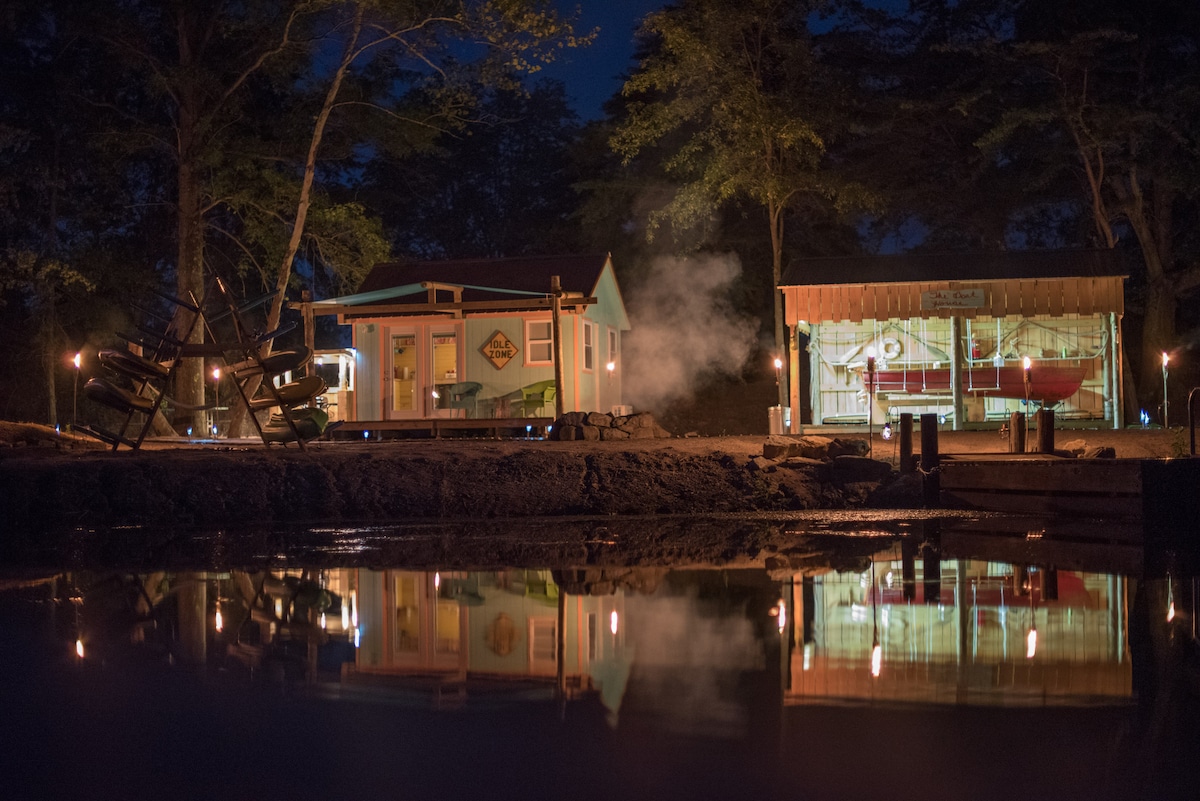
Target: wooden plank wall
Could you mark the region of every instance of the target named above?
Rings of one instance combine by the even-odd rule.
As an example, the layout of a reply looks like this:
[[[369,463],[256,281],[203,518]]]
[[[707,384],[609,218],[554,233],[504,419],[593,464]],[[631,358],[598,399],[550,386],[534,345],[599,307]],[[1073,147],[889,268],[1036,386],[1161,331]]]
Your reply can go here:
[[[948,310],[921,310],[921,293],[926,291],[980,288],[986,293],[983,308],[955,310],[964,317],[1057,316],[1075,314],[1088,316],[1112,312],[1123,315],[1123,278],[1119,277],[1044,279],[1017,279],[986,282],[963,282],[949,281],[922,283],[856,284],[782,287],[788,324],[873,320],[908,319],[913,317],[944,318],[951,314]]]

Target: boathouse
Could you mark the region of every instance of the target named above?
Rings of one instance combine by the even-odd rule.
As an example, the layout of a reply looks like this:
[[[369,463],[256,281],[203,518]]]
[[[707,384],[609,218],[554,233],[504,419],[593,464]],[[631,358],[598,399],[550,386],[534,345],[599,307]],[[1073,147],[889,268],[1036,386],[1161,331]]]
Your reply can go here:
[[[1013,412],[1052,407],[1060,421],[1083,420],[1121,427],[1121,356],[1124,272],[1115,250],[1061,250],[959,254],[911,254],[801,259],[788,266],[781,283],[792,346],[789,387],[791,408],[807,410],[803,418],[817,425],[884,423],[904,412],[938,414],[956,429],[1002,424]],[[799,432],[801,415],[792,415],[791,432]]]
[[[350,428],[373,429],[437,427],[439,421],[500,420],[553,417],[558,402],[564,411],[622,410],[621,337],[630,327],[609,254],[383,263],[373,268],[356,294],[303,304],[306,316],[336,315],[339,323],[352,327],[355,375]]]

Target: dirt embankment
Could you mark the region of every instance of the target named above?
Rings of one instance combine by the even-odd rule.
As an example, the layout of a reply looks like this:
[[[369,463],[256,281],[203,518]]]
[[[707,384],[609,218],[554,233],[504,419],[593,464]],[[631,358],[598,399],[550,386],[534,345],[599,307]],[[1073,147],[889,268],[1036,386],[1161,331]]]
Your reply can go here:
[[[410,440],[381,443],[312,443],[307,450],[246,444],[199,447],[157,445],[133,453],[35,446],[0,448],[0,487],[5,498],[0,535],[21,538],[51,529],[124,525],[221,527],[243,524],[392,522],[426,520],[749,512],[906,505],[920,494],[891,476],[869,482],[820,464],[791,464],[759,470],[752,462],[762,456],[765,437],[725,437],[611,442],[572,442],[465,440]],[[1081,437],[1091,444],[1115,447],[1118,456],[1136,458],[1171,455],[1179,447],[1179,432],[1063,431],[1059,442]],[[1000,451],[1006,445],[995,432],[959,432],[942,437],[941,452]],[[895,446],[875,438],[874,459],[892,461]]]

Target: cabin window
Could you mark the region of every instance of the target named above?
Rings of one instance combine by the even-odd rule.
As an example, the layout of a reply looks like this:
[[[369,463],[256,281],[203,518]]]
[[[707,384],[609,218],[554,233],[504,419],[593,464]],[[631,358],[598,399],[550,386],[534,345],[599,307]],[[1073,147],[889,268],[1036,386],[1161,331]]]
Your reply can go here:
[[[552,364],[552,350],[553,346],[551,325],[551,321],[526,321],[526,344],[527,364]]]
[[[585,320],[583,323],[583,369],[586,371],[593,371],[595,367],[595,335],[596,325]]]
[[[606,362],[615,365],[618,359],[619,345],[618,331],[610,326],[607,330],[608,348]]]

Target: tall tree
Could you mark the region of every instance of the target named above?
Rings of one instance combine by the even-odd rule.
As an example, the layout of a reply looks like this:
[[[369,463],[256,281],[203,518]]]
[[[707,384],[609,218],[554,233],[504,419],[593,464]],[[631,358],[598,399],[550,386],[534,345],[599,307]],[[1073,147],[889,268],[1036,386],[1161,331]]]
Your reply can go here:
[[[171,196],[176,212],[178,250],[174,260],[179,294],[201,294],[205,253],[213,217],[238,212],[247,196],[291,198],[291,206],[257,207],[258,215],[243,214],[243,223],[273,220],[289,229],[281,250],[273,254],[256,253],[246,240],[239,245],[249,258],[277,265],[261,270],[280,291],[289,286],[295,256],[301,251],[316,190],[322,145],[335,111],[376,109],[399,127],[430,128],[453,124],[470,113],[470,81],[495,77],[499,63],[507,70],[534,68],[539,59],[551,58],[555,47],[580,43],[546,0],[363,0],[359,2],[260,0],[239,5],[216,2],[130,3],[97,16],[95,23],[135,90],[108,98],[115,117],[136,133],[132,140],[165,150],[174,162]],[[255,165],[246,157],[246,130],[263,110],[254,104],[266,85],[312,116],[304,132],[294,129]],[[179,371],[175,395],[182,405],[202,403],[204,378],[199,360],[189,360]],[[403,100],[419,85],[424,99],[436,98],[435,107],[407,108]],[[232,175],[244,184],[242,192],[220,191],[214,180]],[[294,192],[273,193],[269,186],[286,174],[296,183]],[[269,325],[278,323],[284,300],[282,290],[269,311]],[[362,219],[362,207],[345,206],[334,216]],[[261,231],[247,235],[262,244],[275,236]],[[226,225],[223,236],[235,233]]]
[[[777,288],[783,271],[786,213],[802,200],[818,200],[833,207],[855,208],[868,197],[858,184],[841,179],[825,158],[830,140],[841,134],[836,97],[823,92],[829,86],[814,55],[807,19],[818,3],[781,0],[685,0],[648,17],[642,26],[643,54],[638,67],[622,91],[629,101],[628,116],[612,137],[612,146],[629,160],[650,146],[664,145],[666,172],[681,182],[677,192],[655,219],[670,222],[678,232],[704,225],[719,208],[738,198],[750,200],[765,209],[770,242],[772,283]],[[787,351],[781,293],[774,291],[774,333],[776,353],[785,359]],[[780,405],[788,405],[787,382],[780,382]]]

